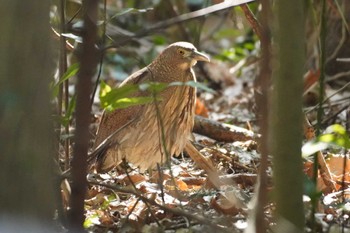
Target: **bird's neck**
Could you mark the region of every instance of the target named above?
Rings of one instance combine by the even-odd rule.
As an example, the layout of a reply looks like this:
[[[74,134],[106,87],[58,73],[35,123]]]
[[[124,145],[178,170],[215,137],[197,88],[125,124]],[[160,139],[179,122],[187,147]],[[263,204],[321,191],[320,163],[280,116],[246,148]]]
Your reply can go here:
[[[149,70],[152,74],[154,80],[156,80],[160,82],[186,82],[192,80],[193,80],[193,71],[191,67],[189,66],[184,66],[178,65],[180,66],[170,65],[164,65],[164,63],[160,62],[152,62],[148,67]]]

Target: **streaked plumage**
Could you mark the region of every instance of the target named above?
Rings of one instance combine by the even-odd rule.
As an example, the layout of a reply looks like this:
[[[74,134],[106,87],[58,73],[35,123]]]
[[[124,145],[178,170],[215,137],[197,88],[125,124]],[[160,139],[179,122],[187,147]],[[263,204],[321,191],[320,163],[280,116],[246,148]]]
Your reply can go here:
[[[119,129],[119,131],[112,137],[112,141],[116,143],[103,154],[101,154],[97,157],[95,165],[97,171],[102,172],[108,171],[120,163],[123,158],[144,170],[155,167],[157,163],[165,162],[166,158],[162,144],[161,129],[160,125],[162,121],[164,131],[165,141],[165,147],[170,155],[177,155],[182,152],[193,128],[194,116],[194,107],[196,95],[195,88],[188,86],[171,86],[163,90],[159,93],[160,101],[157,102],[161,118],[161,122],[158,117],[155,103],[135,106],[124,109],[118,109],[113,112],[104,112],[101,121],[97,134],[94,149],[112,133]],[[169,46],[150,64],[146,67],[136,72],[126,79],[121,85],[132,84],[139,84],[151,81],[163,83],[195,81],[195,75],[192,69],[197,60],[205,61],[209,61],[208,57],[198,51],[192,44],[185,42],[177,42]],[[132,96],[144,96],[149,94],[139,91]]]

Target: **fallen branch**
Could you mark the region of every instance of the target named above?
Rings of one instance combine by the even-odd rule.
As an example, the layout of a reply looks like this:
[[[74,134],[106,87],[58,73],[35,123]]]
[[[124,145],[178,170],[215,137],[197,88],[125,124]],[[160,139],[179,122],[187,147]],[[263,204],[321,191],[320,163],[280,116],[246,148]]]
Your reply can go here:
[[[251,131],[243,128],[223,123],[220,123],[203,117],[197,116],[195,118],[195,122],[193,132],[206,136],[218,141],[225,142],[244,141],[256,139],[258,135]]]

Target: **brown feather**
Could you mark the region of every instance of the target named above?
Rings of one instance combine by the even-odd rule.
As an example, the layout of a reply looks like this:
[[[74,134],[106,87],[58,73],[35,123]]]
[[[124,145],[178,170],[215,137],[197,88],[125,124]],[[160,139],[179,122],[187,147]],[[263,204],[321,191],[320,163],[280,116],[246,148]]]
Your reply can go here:
[[[177,155],[182,152],[188,140],[193,127],[194,116],[195,88],[185,85],[179,86],[170,86],[158,93],[159,101],[143,105],[134,106],[124,109],[118,109],[112,112],[104,112],[101,121],[97,134],[94,148],[98,147],[100,143],[112,134],[117,131],[111,138],[114,143],[105,153],[98,156],[95,165],[97,171],[102,172],[109,170],[120,163],[123,158],[144,170],[145,169],[154,167],[157,163],[162,163],[166,161],[168,155]],[[132,84],[139,84],[149,82],[155,82],[170,83],[176,81],[184,82],[189,81],[196,81],[195,76],[191,67],[195,64],[197,60],[210,61],[205,55],[198,53],[192,44],[184,42],[179,42],[169,46],[148,66],[133,74],[124,81],[121,85]],[[148,94],[144,91],[138,91],[132,96],[144,96]]]

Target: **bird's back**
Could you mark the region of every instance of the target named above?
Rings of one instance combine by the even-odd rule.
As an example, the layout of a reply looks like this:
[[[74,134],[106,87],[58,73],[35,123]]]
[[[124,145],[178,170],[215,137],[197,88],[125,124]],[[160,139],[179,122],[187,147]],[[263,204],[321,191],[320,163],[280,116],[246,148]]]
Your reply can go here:
[[[112,141],[117,142],[106,153],[97,160],[97,170],[102,171],[106,171],[118,164],[123,158],[144,170],[157,164],[165,162],[167,155],[178,155],[183,149],[193,128],[194,107],[195,91],[193,87],[187,86],[172,86],[166,88],[155,97],[159,101],[143,105],[138,105],[122,109],[118,109],[112,112],[104,112],[101,121],[97,134],[94,149],[110,135],[119,130],[119,132],[113,137]],[[185,77],[172,77],[171,73],[166,74],[166,79],[163,72],[153,72],[151,67],[146,67],[131,76],[120,85],[133,84],[139,84],[155,80],[163,80],[168,83],[172,80],[184,80],[182,81],[194,80],[194,76],[192,70],[182,74]],[[146,96],[145,92],[138,91],[132,95],[136,96]],[[159,74],[163,77],[155,77],[154,74]]]
[[[164,162],[170,156],[180,154],[188,141],[193,127],[194,117],[195,88],[185,85],[170,85],[161,91],[156,93],[138,90],[132,97],[147,96],[155,96],[154,101],[143,105],[139,105],[123,109],[118,109],[112,112],[104,112],[97,134],[95,149],[103,141],[107,138],[112,140],[111,146],[105,153],[101,153],[97,158],[96,165],[97,171],[107,171],[118,164],[123,158],[144,170],[145,169],[155,167],[156,164]],[[195,76],[192,67],[199,61],[204,61],[209,62],[209,58],[205,55],[199,52],[191,43],[185,42],[177,42],[170,45],[149,65],[145,68],[135,73],[125,80],[121,85],[132,84],[139,84],[147,82],[157,82],[169,84],[173,82],[186,82],[191,80],[195,81]]]

